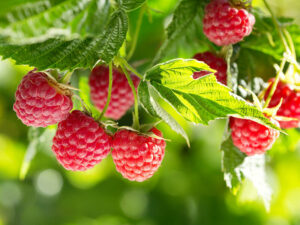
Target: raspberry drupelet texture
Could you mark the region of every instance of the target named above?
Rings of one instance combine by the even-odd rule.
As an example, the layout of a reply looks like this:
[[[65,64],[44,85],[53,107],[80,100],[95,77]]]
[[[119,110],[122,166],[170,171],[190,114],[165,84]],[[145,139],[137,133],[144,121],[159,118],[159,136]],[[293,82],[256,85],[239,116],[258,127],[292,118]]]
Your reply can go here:
[[[230,122],[231,134],[234,145],[249,156],[257,154],[262,154],[271,148],[273,144],[279,136],[279,131],[272,129],[253,121],[247,119],[243,119],[231,117]],[[277,121],[271,119],[271,122],[277,125],[279,125]]]
[[[255,17],[245,9],[238,9],[233,7],[229,4],[228,0],[212,0],[205,8],[205,13],[203,21],[203,30],[208,39],[214,43],[219,46],[234,44],[241,41],[244,37],[249,35],[252,31],[253,26],[255,23]]]
[[[293,86],[288,84],[281,81],[280,80],[268,106],[270,107],[274,107],[278,105],[280,103],[281,99],[283,100],[281,106],[278,111],[276,115],[281,116],[287,117],[294,118],[297,120],[283,121],[279,121],[280,125],[280,127],[284,129],[300,127],[300,91],[294,90]],[[273,83],[274,83],[275,79],[273,78],[269,80],[270,85],[266,92],[264,98],[267,99]]]
[[[227,83],[227,64],[224,59],[217,56],[210,52],[206,52],[202,53],[199,53],[194,56],[194,59],[205,62],[208,65],[213,69],[217,71],[215,74],[218,81],[219,82],[224,84],[225,86]],[[206,75],[199,72],[195,72],[193,77],[196,79],[204,75]]]
[[[97,164],[101,162],[110,152],[111,144],[111,138],[99,124],[91,117],[77,110],[71,112],[67,119],[63,121],[58,124],[58,128],[55,136],[53,140],[53,144],[52,149],[55,154],[57,159],[67,170],[80,171],[84,171],[92,168]]]
[[[22,81],[19,85],[15,94],[15,102],[13,108],[16,113],[18,117],[24,124],[28,126],[39,127],[44,127],[55,124],[67,118],[69,111],[73,109],[73,104],[70,96],[64,95],[64,90],[60,89],[54,81],[50,80],[46,74],[42,72],[36,72],[36,70],[33,70],[23,77]]]
[[[112,87],[111,100],[109,104],[108,108],[105,114],[106,117],[116,120],[120,119],[128,110],[134,103],[134,96],[126,78],[125,74],[121,72],[117,69],[113,69],[113,83]],[[90,86],[91,90],[91,98],[96,107],[100,110],[104,110],[103,109],[106,103],[108,93],[109,79],[109,68],[105,66],[97,66],[92,70],[89,81]],[[136,88],[139,83],[139,78],[135,76],[131,76],[131,77]]]
[[[165,150],[166,142],[162,139],[158,139],[151,137],[142,135],[137,133],[133,131],[125,130],[120,130],[114,135],[113,142],[113,149],[112,154],[113,160],[116,166],[117,171],[121,173],[123,177],[128,179],[132,181],[136,181],[141,182],[153,176],[159,167],[163,159]],[[162,137],[162,133],[156,128],[152,128],[152,132],[157,136]]]

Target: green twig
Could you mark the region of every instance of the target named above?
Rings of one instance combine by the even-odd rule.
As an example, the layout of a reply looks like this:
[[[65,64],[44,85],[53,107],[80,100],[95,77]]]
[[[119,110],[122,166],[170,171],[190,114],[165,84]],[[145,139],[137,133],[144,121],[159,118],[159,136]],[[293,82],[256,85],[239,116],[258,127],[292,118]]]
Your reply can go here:
[[[137,76],[141,79],[143,79],[143,75],[136,71],[125,59],[121,58],[120,59],[122,63],[126,68],[127,69],[131,72]]]
[[[287,59],[283,58],[282,62],[281,62],[279,71],[277,72],[275,80],[272,86],[268,96],[265,102],[264,107],[265,108],[267,108],[272,98],[278,84],[280,78],[280,74],[281,74],[284,68],[286,61],[286,60]]]
[[[99,117],[99,120],[101,120],[101,119],[107,110],[111,99],[112,86],[113,80],[113,71],[112,62],[110,62],[109,65],[109,80],[108,93],[106,103]]]
[[[136,90],[133,82],[128,72],[125,68],[123,64],[120,65],[120,66],[122,69],[125,75],[132,90],[134,97],[134,103],[135,101],[134,109],[135,113],[134,114],[134,129],[135,129],[139,130],[140,126],[139,124],[139,120],[138,103],[138,98]]]
[[[147,4],[144,4],[139,13],[139,14],[137,22],[136,28],[132,41],[130,50],[127,56],[127,60],[130,60],[134,53],[136,48],[138,38],[141,27],[142,22],[144,13],[147,8]]]
[[[279,34],[279,36],[284,46],[286,52],[290,54],[291,54],[291,51],[289,47],[283,34],[282,29],[277,19],[276,19],[275,15],[271,9],[271,7],[269,5],[266,0],[263,0],[264,3],[266,7],[270,13],[274,24]]]

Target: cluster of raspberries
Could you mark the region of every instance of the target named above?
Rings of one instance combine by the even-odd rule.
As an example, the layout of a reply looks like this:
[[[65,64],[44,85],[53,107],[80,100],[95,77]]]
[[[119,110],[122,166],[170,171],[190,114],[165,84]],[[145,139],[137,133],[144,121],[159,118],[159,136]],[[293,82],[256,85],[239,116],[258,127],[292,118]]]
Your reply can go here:
[[[203,32],[210,41],[219,46],[224,46],[237,43],[243,40],[247,36],[251,34],[255,21],[255,17],[245,9],[232,5],[229,0],[212,0],[205,7],[203,23]],[[231,117],[229,125],[231,129],[231,133],[233,144],[243,152],[248,155],[262,154],[271,148],[273,144],[279,136],[279,131],[267,127],[251,120]],[[277,116],[292,118],[292,120],[285,120],[279,121],[269,118],[272,123],[284,129],[292,128],[296,128],[300,126],[300,92],[292,85],[280,80],[270,102],[269,107],[276,107],[282,99],[282,103],[277,113]],[[211,52],[197,53],[193,58],[204,62],[217,72],[215,74],[217,81],[225,85],[227,84],[227,64],[223,58]],[[269,80],[269,86],[265,92],[264,99],[266,100],[274,83],[274,79]],[[197,79],[202,76],[206,75],[205,71],[194,73],[193,78]]]
[[[44,127],[58,123],[58,128],[53,141],[52,149],[59,163],[68,170],[79,171],[84,171],[93,167],[99,163],[112,152],[112,157],[118,171],[126,178],[133,181],[143,181],[151,177],[159,167],[163,159],[166,144],[160,131],[153,127],[149,132],[153,134],[151,137],[138,132],[124,129],[118,130],[114,135],[110,135],[100,123],[96,121],[89,115],[84,112],[77,110],[72,111],[73,105],[71,98],[71,92],[50,77],[44,72],[39,72],[32,70],[24,77],[19,85],[15,95],[16,100],[13,107],[19,119],[28,126],[39,127]],[[115,119],[120,119],[134,103],[134,98],[130,87],[124,74],[117,69],[113,69],[113,84],[111,101],[105,115],[110,118]],[[103,109],[107,99],[109,70],[106,66],[97,66],[91,73],[89,82],[91,90],[91,98],[95,105],[101,110]],[[138,77],[132,76],[133,83],[137,88],[139,81]]]
[[[165,142],[162,138],[162,133],[154,127],[150,130],[157,138],[151,137],[138,132],[124,129],[119,130],[112,137],[101,124],[85,113],[77,110],[71,111],[73,107],[70,91],[49,77],[46,73],[33,70],[24,77],[16,92],[16,101],[14,105],[14,110],[21,121],[28,126],[43,127],[58,123],[58,128],[54,138],[52,149],[58,161],[68,170],[83,171],[92,168],[110,153],[112,148],[112,157],[118,171],[128,180],[143,181],[151,177],[161,164],[164,156]],[[241,41],[252,32],[255,21],[255,17],[245,9],[231,5],[228,0],[212,0],[205,8],[205,13],[203,21],[203,32],[211,42],[219,46],[234,44]],[[279,131],[267,127],[251,120],[231,117],[230,122],[231,134],[234,145],[247,155],[263,154],[270,149],[279,135]],[[282,98],[282,104],[276,115],[293,118],[294,120],[277,122],[270,117],[270,122],[283,128],[295,128],[300,126],[300,93],[290,85],[280,81],[276,90],[270,102],[270,108],[278,105]],[[134,97],[124,73],[114,67],[113,72],[113,84],[110,103],[105,113],[106,117],[119,120],[134,103]],[[91,73],[89,83],[91,91],[91,98],[96,107],[100,110],[104,108],[108,94],[109,76],[109,69],[105,66],[96,66]],[[227,85],[227,64],[223,58],[211,52],[195,54],[194,58],[207,64],[216,71],[215,75],[218,82]],[[203,72],[194,72],[193,78],[197,79],[207,74]],[[271,79],[269,87],[265,92],[265,100],[275,79]],[[140,79],[132,75],[133,84],[137,87]]]

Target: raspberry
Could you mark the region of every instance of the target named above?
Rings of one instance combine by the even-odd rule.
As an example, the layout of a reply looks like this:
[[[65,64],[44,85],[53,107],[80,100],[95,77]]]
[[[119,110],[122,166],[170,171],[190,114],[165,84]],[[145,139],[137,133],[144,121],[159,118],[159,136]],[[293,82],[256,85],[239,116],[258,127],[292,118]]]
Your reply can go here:
[[[113,69],[113,83],[112,87],[111,100],[107,110],[105,114],[106,117],[116,120],[120,119],[126,112],[134,103],[134,97],[131,89],[126,78],[125,74],[116,69]],[[91,98],[96,107],[100,110],[103,110],[104,106],[105,106],[108,93],[109,79],[109,68],[105,66],[98,66],[93,69],[91,73],[89,82],[91,90]],[[133,82],[136,88],[139,83],[139,78],[132,76]]]
[[[137,181],[141,182],[153,176],[154,172],[156,172],[160,165],[163,159],[166,144],[164,140],[142,135],[136,132],[128,130],[120,130],[114,135],[113,142],[113,149],[112,154],[113,160],[116,166],[117,171],[121,173],[123,177],[128,179],[132,181]],[[153,132],[157,136],[162,137],[162,133],[158,130],[156,128],[152,128],[151,132]]]
[[[212,0],[205,8],[205,13],[203,21],[203,30],[208,39],[214,43],[219,46],[234,44],[241,41],[244,37],[249,35],[252,31],[253,26],[255,22],[255,17],[250,13],[244,9],[238,9],[233,7],[229,4],[228,0]]]
[[[298,119],[299,120],[283,121],[279,121],[280,125],[280,127],[284,129],[291,128],[296,128],[300,126],[300,92],[296,90],[294,90],[293,86],[288,84],[281,81],[280,80],[269,104],[270,107],[274,107],[278,105],[282,97],[283,101],[281,106],[277,113],[278,116],[282,116],[287,117]],[[264,97],[266,100],[269,93],[272,86],[273,85],[270,85],[266,92],[266,93]],[[273,78],[268,81],[272,84],[276,80]]]
[[[194,59],[205,62],[208,65],[213,69],[217,71],[215,74],[218,81],[219,82],[224,84],[225,86],[227,83],[227,64],[223,58],[218,57],[212,53],[210,52],[205,52],[203,53],[199,53],[194,56]],[[193,76],[194,79],[196,79],[205,75],[206,74],[204,74],[200,72],[195,72]]]
[[[279,131],[272,129],[260,124],[250,120],[246,119],[235,118],[231,117],[230,122],[231,134],[234,145],[249,156],[257,154],[262,154],[271,148],[273,144],[279,136]],[[271,122],[279,125],[277,121],[271,119]]]
[[[111,146],[111,138],[97,122],[91,117],[77,110],[71,112],[67,119],[63,121],[58,124],[58,128],[55,136],[53,140],[53,144],[52,149],[55,154],[57,159],[67,170],[80,171],[84,171],[93,167],[100,162],[109,154]]]
[[[45,127],[49,125],[55,124],[67,118],[69,112],[73,107],[72,101],[69,96],[68,96],[63,93],[67,91],[60,89],[55,81],[49,79],[45,73],[41,72],[37,72],[35,70],[31,71],[25,76],[23,78],[17,89],[15,96],[16,100],[14,104],[13,108],[16,113],[18,117],[24,124],[28,126],[41,127]]]

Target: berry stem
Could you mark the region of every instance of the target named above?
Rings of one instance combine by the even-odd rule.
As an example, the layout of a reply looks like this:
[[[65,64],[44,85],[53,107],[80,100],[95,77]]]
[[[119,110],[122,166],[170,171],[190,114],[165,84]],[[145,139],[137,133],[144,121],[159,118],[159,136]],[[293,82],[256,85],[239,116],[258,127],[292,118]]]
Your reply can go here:
[[[70,81],[71,77],[73,73],[73,71],[69,71],[71,72],[67,72],[63,78],[61,79],[61,83],[66,84],[68,84]]]
[[[282,61],[281,60],[280,68],[277,73],[276,76],[275,80],[272,86],[268,96],[266,100],[263,108],[267,108],[271,100],[276,89],[280,78],[280,74],[281,74],[284,68],[286,61],[286,60],[284,57]]]
[[[127,69],[131,72],[133,73],[141,79],[143,79],[143,75],[136,71],[124,58],[120,58],[120,59],[122,63],[126,68]]]
[[[109,80],[108,93],[106,103],[99,117],[99,120],[101,120],[101,119],[107,110],[111,99],[112,86],[113,80],[113,71],[112,62],[110,62],[109,65]]]
[[[141,27],[142,22],[143,18],[143,16],[147,8],[147,4],[144,4],[141,8],[139,14],[137,22],[136,28],[132,41],[131,47],[129,52],[127,56],[127,60],[130,60],[134,53],[136,48],[138,38]]]
[[[136,90],[133,82],[128,72],[125,68],[123,64],[120,64],[120,66],[122,69],[125,75],[132,90],[134,97],[134,103],[135,101],[134,108],[135,111],[134,116],[134,128],[138,130],[139,130],[140,126],[139,121],[138,102],[138,98]]]
[[[267,0],[263,0],[264,3],[266,7],[271,15],[273,22],[279,34],[279,36],[284,46],[285,50],[288,54],[291,54],[291,51],[283,34],[282,29],[275,15],[271,9],[271,8],[267,2]]]

